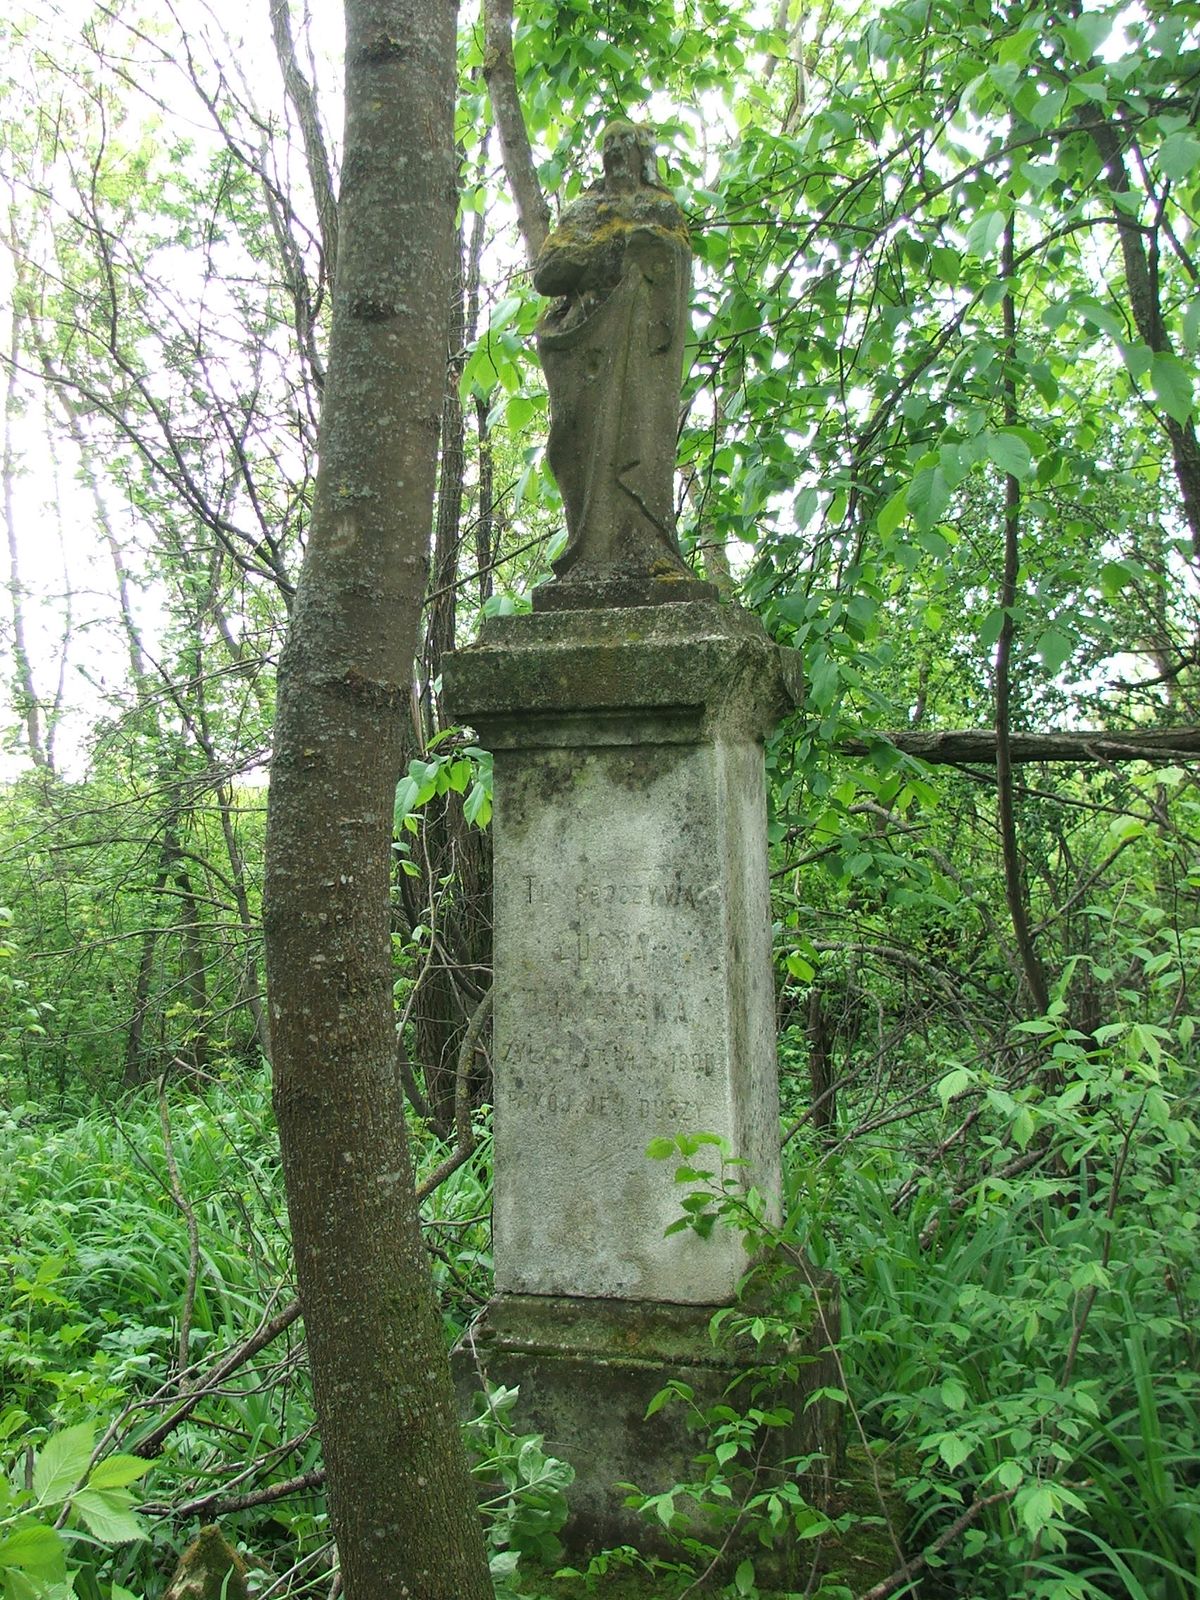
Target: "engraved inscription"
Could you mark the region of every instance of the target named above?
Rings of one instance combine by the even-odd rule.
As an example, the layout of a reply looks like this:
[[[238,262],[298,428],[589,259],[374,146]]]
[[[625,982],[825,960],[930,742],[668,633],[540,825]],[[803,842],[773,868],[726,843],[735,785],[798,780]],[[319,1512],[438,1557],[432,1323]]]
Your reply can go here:
[[[546,905],[561,906],[572,898],[578,907],[592,909],[609,907],[638,906],[667,909],[681,907],[694,910],[702,907],[716,895],[716,888],[710,884],[685,883],[678,875],[670,879],[634,878],[622,881],[588,881],[575,883],[573,890],[557,881],[543,879],[531,874],[524,874],[527,905]]]
[[[518,1089],[508,1102],[512,1109],[523,1114],[534,1113],[555,1116],[581,1115],[600,1118],[617,1117],[627,1120],[635,1116],[651,1130],[656,1127],[690,1127],[696,1124],[700,1114],[700,1102],[695,1099],[654,1096],[625,1097],[610,1089],[597,1089],[575,1095],[553,1090]]]
[[[657,1135],[702,1129],[729,1132],[722,892],[698,859],[624,864],[616,853],[605,862],[573,862],[561,871],[521,872],[505,982],[498,995],[496,1016],[497,1128],[501,1138],[541,1137],[548,1161],[574,1186],[591,1169],[600,1189],[657,1195],[647,1237],[654,1238],[673,1216],[676,1202],[669,1175],[645,1157],[646,1145]]]
[[[644,1076],[648,1073],[658,1077],[674,1074],[710,1079],[718,1072],[719,1060],[716,1052],[680,1050],[668,1056],[659,1051],[632,1048],[619,1042],[578,1044],[570,1040],[536,1041],[524,1035],[501,1044],[500,1059],[504,1066],[526,1069],[553,1067],[576,1068],[582,1073],[611,1072]],[[512,1081],[520,1088],[524,1077],[515,1074]]]

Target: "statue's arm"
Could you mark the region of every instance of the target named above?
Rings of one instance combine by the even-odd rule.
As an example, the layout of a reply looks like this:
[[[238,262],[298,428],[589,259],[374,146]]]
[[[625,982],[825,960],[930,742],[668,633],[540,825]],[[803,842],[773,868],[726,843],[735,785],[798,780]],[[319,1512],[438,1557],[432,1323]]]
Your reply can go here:
[[[589,256],[586,244],[574,238],[559,239],[555,233],[545,240],[533,269],[533,285],[539,293],[553,298],[573,294],[579,289],[587,267]]]

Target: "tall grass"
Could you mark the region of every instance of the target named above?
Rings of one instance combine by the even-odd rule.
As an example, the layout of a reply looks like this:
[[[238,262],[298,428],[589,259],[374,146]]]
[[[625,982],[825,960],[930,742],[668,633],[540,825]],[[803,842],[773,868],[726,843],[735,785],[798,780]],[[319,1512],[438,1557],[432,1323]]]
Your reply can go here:
[[[266,1072],[258,1072],[193,1093],[174,1090],[165,1112],[150,1091],[111,1105],[96,1100],[50,1111],[28,1103],[0,1111],[0,1437],[7,1450],[38,1447],[55,1430],[88,1419],[113,1430],[123,1449],[138,1452],[187,1386],[293,1297],[288,1230]],[[180,1547],[222,1502],[301,1478],[319,1468],[320,1456],[298,1322],[220,1384],[166,1439],[144,1486],[153,1532],[148,1545],[121,1547],[107,1575],[140,1594],[156,1595]],[[450,1340],[486,1296],[489,1270],[490,1148],[485,1138],[474,1156],[426,1201],[433,1266]],[[289,1595],[329,1591],[330,1546],[320,1488],[221,1516],[226,1532],[241,1540]],[[414,1123],[414,1153],[421,1176],[446,1152]],[[181,1326],[191,1326],[182,1349]]]

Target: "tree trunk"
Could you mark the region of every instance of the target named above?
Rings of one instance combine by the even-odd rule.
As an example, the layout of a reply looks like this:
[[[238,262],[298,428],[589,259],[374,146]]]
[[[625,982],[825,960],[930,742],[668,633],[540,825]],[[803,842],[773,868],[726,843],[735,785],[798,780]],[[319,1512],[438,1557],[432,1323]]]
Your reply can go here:
[[[267,839],[265,927],[276,1112],[334,1529],[338,1540],[346,1600],[490,1600],[492,1592],[420,1230],[396,1059],[388,907],[393,802],[426,567],[446,351],[454,220],[455,7],[412,0],[347,0],[346,123],[331,350],[321,422],[320,463],[310,537],[280,677]]]
[[[181,1060],[194,1072],[201,1072],[207,1064],[209,1055],[208,1037],[209,1007],[200,910],[189,871],[181,856],[174,854],[171,860],[171,874],[180,894],[180,990],[186,999],[191,1021],[185,1032]]]
[[[833,1058],[833,1034],[824,1005],[824,994],[819,985],[814,985],[810,992],[806,1023],[806,1031],[809,1053],[810,1091],[810,1119],[814,1127],[824,1133],[834,1128],[837,1120],[836,1087]]]
[[[400,876],[398,888],[409,930],[421,920],[437,931],[437,940],[410,1010],[415,1032],[415,1059],[423,1069],[426,1106],[440,1135],[450,1137],[454,1131],[458,1057],[468,1022],[486,985],[492,957],[490,934],[490,837],[465,822],[460,795],[451,792],[430,802],[422,811],[421,877]],[[478,273],[478,258],[464,261],[468,243],[460,229],[450,328],[450,352],[442,414],[442,444],[435,533],[432,593],[427,613],[423,704],[434,721],[431,733],[446,725],[434,686],[441,677],[444,654],[454,647],[457,621],[457,579],[462,541],[465,458],[465,420],[459,394],[466,345],[474,336],[474,326],[468,327],[467,296],[469,272]]]
[[[484,76],[488,87],[506,175],[517,209],[519,227],[525,247],[528,264],[532,265],[549,231],[550,214],[535,168],[518,92],[513,51],[513,0],[485,0],[483,11],[484,31]]]
[[[1162,314],[1157,257],[1157,223],[1149,228],[1142,223],[1137,209],[1128,208],[1131,186],[1123,156],[1123,132],[1091,105],[1080,119],[1085,125],[1104,164],[1105,177],[1111,191],[1125,271],[1129,307],[1141,340],[1155,353],[1175,353]],[[1200,446],[1191,415],[1182,421],[1160,410],[1155,413],[1170,442],[1174,467],[1195,557],[1200,558]]]
[[[13,488],[17,471],[13,434],[19,407],[17,384],[19,343],[19,317],[15,309],[12,314],[10,345],[7,362],[9,375],[4,406],[1,478],[3,514],[6,532],[9,562],[9,589],[11,602],[15,701],[25,726],[29,754],[36,767],[46,769],[49,765],[42,738],[41,711],[34,686],[31,663],[26,641],[24,617],[24,591],[20,576]]]

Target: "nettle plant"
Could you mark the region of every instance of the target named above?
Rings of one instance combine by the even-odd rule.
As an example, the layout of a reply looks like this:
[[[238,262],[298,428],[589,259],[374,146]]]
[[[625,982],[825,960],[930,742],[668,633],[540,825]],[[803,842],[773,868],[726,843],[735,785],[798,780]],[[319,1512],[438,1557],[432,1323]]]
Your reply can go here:
[[[716,1226],[741,1227],[768,1262],[810,1263],[836,1272],[842,1287],[842,1331],[834,1352],[842,1384],[811,1398],[842,1403],[865,1494],[835,1516],[803,1498],[803,1475],[814,1463],[796,1461],[794,1481],[769,1484],[757,1471],[756,1437],[788,1422],[789,1341],[812,1320],[812,1302],[768,1267],[749,1276],[741,1303],[714,1317],[714,1337],[754,1341],[763,1356],[748,1390],[702,1408],[686,1384],[671,1384],[653,1402],[691,1407],[700,1439],[695,1478],[639,1500],[648,1515],[679,1532],[690,1559],[706,1559],[679,1512],[690,1498],[721,1524],[772,1542],[834,1535],[845,1544],[884,1524],[913,1569],[986,1600],[1190,1599],[1200,1586],[1200,1381],[1196,1340],[1200,1211],[1193,1081],[1187,1062],[1195,1025],[1188,1015],[1152,1022],[1145,983],[1179,984],[1179,951],[1171,964],[1151,915],[1126,986],[1127,1015],[1085,1036],[1069,1026],[1058,998],[1047,1016],[1020,1023],[1017,1035],[1035,1043],[1053,1069],[1017,1088],[982,1069],[951,1065],[938,1086],[948,1127],[976,1106],[971,1172],[856,1146],[853,1162],[804,1151],[796,1202],[778,1228],[766,1224],[761,1198],[741,1190],[737,1167],[714,1134],[655,1141],[649,1153],[676,1161],[684,1208],[675,1226],[707,1235]],[[753,1562],[742,1561],[727,1594],[756,1594]]]
[[[795,1269],[800,1258],[784,1228],[769,1224],[767,1197],[744,1184],[745,1161],[732,1155],[728,1140],[710,1131],[655,1138],[646,1149],[652,1159],[676,1161],[674,1180],[682,1187],[681,1216],[667,1226],[667,1234],[689,1230],[707,1239],[719,1225],[739,1229],[758,1264],[746,1277],[739,1303],[716,1310],[709,1323],[713,1342],[755,1351],[755,1363],[741,1370],[719,1402],[703,1403],[689,1383],[673,1379],[650,1401],[648,1419],[667,1406],[683,1406],[697,1441],[693,1477],[649,1495],[628,1484],[629,1502],[673,1536],[694,1583],[707,1583],[717,1571],[733,1567],[724,1593],[749,1599],[760,1594],[760,1566],[778,1566],[767,1554],[790,1542],[811,1553],[811,1579],[805,1592],[825,1600],[848,1600],[851,1592],[836,1574],[820,1572],[821,1541],[843,1541],[850,1532],[875,1528],[882,1518],[847,1506],[844,1497],[811,1496],[815,1481],[828,1482],[830,1464],[819,1451],[783,1459],[768,1437],[791,1428],[797,1418],[786,1400],[794,1393],[801,1365],[811,1360],[809,1334],[821,1314],[815,1285]],[[847,1400],[843,1389],[822,1385],[805,1393],[805,1406]],[[760,1547],[762,1560],[746,1555],[733,1566],[727,1552],[736,1535],[740,1547]]]
[[[53,1433],[36,1452],[31,1446],[19,1447],[0,1475],[0,1579],[5,1600],[136,1600],[136,1596],[116,1582],[99,1579],[98,1572],[110,1548],[147,1538],[143,1522],[134,1512],[135,1498],[129,1486],[143,1478],[151,1463],[133,1455],[113,1454],[96,1459],[94,1426],[84,1423]],[[0,1437],[24,1424],[24,1413],[12,1407],[0,1421]]]
[[[498,1600],[509,1594],[519,1564],[523,1559],[544,1567],[560,1558],[563,1548],[558,1536],[566,1520],[568,1507],[565,1492],[575,1476],[571,1465],[546,1453],[541,1435],[519,1433],[511,1421],[519,1390],[489,1385],[463,1429],[473,1475],[482,1488],[480,1504],[489,1552],[489,1567],[496,1582]]]

